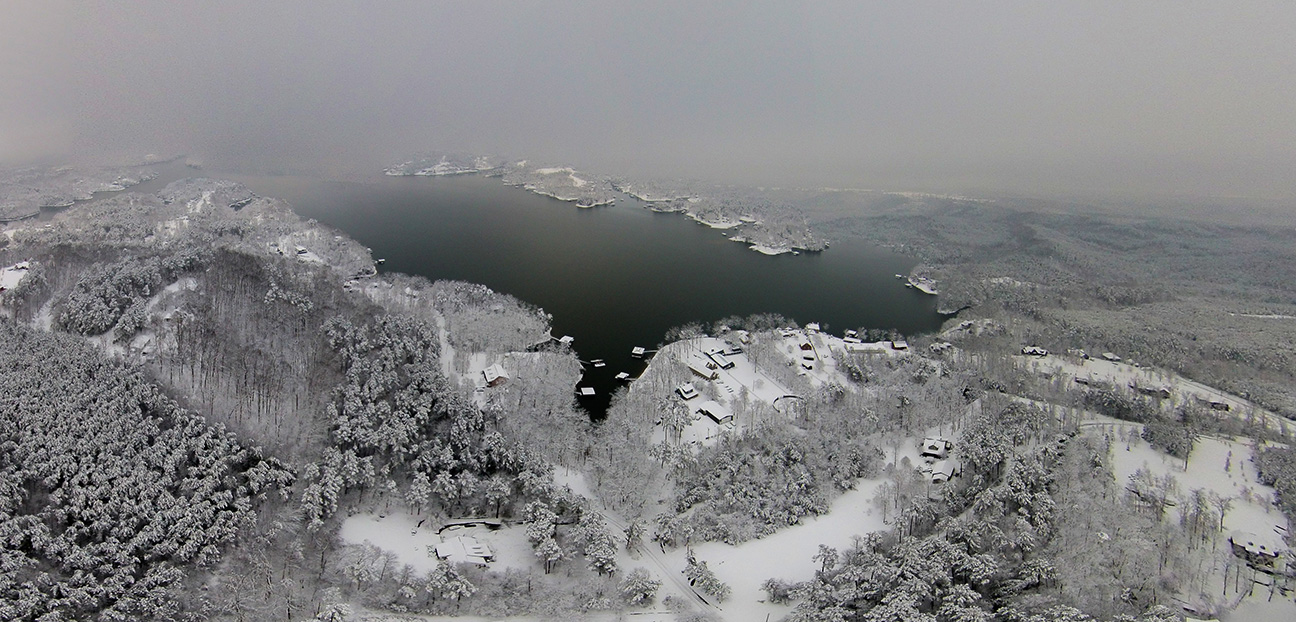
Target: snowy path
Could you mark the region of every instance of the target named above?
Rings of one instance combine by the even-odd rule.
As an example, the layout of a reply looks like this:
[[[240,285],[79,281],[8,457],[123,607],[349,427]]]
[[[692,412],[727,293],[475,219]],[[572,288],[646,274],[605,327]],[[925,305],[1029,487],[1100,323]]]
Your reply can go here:
[[[432,311],[435,321],[439,340],[440,356],[440,360],[443,374],[448,378],[453,378],[455,352],[454,348],[450,345],[448,338],[448,331],[444,317],[439,313]]]
[[[722,611],[720,607],[712,605],[687,583],[682,576],[682,569],[673,571],[665,557],[669,554],[652,551],[652,543],[647,543],[636,550],[641,554],[641,558],[634,558],[628,553],[622,553],[623,559],[619,561],[625,569],[629,570],[629,564],[624,564],[625,560],[640,562],[646,557],[652,564],[655,572],[663,581],[664,586],[668,585],[675,589],[676,594],[704,608]],[[609,525],[624,533],[629,526],[622,518],[609,510],[604,509],[600,512]]]

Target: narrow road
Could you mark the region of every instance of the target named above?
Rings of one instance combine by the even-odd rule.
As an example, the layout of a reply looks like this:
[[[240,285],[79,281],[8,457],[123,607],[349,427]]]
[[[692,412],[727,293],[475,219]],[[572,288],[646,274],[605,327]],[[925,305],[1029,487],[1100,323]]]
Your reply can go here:
[[[707,610],[722,611],[720,607],[714,605],[699,594],[684,578],[680,569],[671,569],[660,553],[652,550],[655,543],[648,542],[639,547],[640,561],[645,557],[651,561],[664,581],[668,581],[675,587],[677,592]],[[618,516],[604,508],[601,513],[608,524],[623,533],[628,528],[628,524]]]

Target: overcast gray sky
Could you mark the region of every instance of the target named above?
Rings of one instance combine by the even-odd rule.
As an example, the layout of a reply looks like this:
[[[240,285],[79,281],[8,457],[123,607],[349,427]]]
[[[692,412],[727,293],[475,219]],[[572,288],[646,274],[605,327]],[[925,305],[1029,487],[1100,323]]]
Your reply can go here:
[[[0,10],[0,160],[74,154],[192,153],[223,167],[370,170],[418,150],[482,151],[571,163],[606,173],[692,176],[745,182],[923,190],[1296,196],[1296,2],[769,2],[242,2],[41,2],[6,0]]]

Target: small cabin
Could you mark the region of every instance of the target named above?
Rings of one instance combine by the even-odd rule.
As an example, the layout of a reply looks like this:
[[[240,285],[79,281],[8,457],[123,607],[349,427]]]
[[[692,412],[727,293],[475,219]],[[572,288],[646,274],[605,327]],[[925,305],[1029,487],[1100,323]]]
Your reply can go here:
[[[961,465],[958,460],[950,459],[943,459],[933,463],[931,467],[930,480],[932,484],[942,484],[961,474]]]
[[[907,350],[909,346],[905,340],[892,340],[891,345],[892,349],[898,351],[902,351]]]
[[[814,322],[806,324],[805,328],[809,332],[813,333],[815,332],[819,332],[821,329],[819,324]]]
[[[1037,346],[1027,346],[1022,348],[1021,352],[1023,355],[1043,357],[1048,355],[1048,350]]]
[[[813,351],[813,345],[808,341],[804,341],[799,346],[800,350],[804,352],[807,351]]]
[[[1113,353],[1109,352],[1105,352],[1101,354],[1101,359],[1111,362],[1119,362],[1123,359],[1121,357]]]
[[[1157,387],[1140,385],[1137,383],[1131,383],[1130,388],[1139,394],[1156,398],[1165,399],[1169,399],[1173,394],[1171,388],[1167,386],[1163,386]]]
[[[920,457],[939,461],[948,458],[949,454],[953,447],[953,443],[947,439],[936,437],[938,438],[927,438],[923,439],[920,449]]]
[[[675,392],[684,400],[690,400],[699,396],[699,394],[692,382],[687,382],[676,387]]]
[[[504,384],[511,378],[504,368],[497,363],[491,365],[483,370],[482,373],[487,386],[494,387]]]
[[[708,400],[698,405],[695,409],[695,414],[701,415],[711,419],[715,424],[722,425],[733,422],[733,414],[726,408],[717,402],[712,400]]]

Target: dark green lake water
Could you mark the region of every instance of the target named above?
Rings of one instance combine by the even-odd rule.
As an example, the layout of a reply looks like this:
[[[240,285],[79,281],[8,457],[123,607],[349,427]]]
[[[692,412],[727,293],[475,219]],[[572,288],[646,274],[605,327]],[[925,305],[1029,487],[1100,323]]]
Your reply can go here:
[[[941,325],[935,298],[905,287],[892,275],[909,273],[913,260],[860,243],[838,242],[822,253],[766,257],[725,239],[720,231],[704,227],[680,215],[652,213],[627,196],[613,206],[587,209],[503,185],[499,180],[474,175],[438,178],[382,177],[366,183],[334,182],[295,177],[237,177],[257,194],[287,199],[297,213],[343,230],[386,261],[383,270],[480,283],[543,308],[553,315],[554,336],[571,335],[581,360],[606,359],[606,368],[587,367],[582,386],[594,386],[599,395],[580,402],[597,417],[601,415],[618,383],[612,378],[622,370],[637,376],[645,363],[630,356],[632,346],[656,347],[669,327],[695,321],[707,324],[728,316],[767,312],[782,314],[802,324],[815,321],[839,336],[847,328],[893,328],[905,334],[928,333]]]

